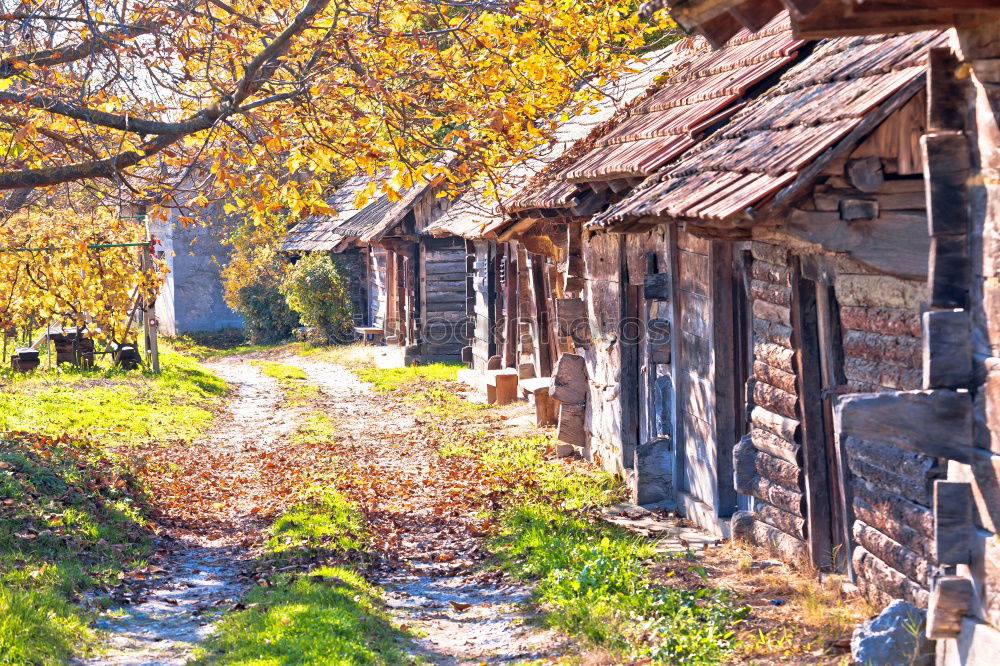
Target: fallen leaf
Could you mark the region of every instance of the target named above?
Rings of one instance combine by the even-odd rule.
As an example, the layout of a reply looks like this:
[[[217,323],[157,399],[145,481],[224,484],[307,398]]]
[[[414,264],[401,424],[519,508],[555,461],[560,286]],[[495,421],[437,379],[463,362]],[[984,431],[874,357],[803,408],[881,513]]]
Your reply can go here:
[[[460,612],[466,610],[471,607],[471,603],[464,602],[450,601],[450,603],[454,610]]]

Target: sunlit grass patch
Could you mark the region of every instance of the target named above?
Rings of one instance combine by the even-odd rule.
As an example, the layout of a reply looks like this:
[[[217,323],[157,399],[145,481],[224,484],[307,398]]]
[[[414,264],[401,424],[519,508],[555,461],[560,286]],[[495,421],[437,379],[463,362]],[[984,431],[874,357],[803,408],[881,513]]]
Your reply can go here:
[[[384,608],[379,591],[342,562],[365,547],[367,538],[359,511],[344,495],[327,488],[314,487],[274,523],[264,547],[263,561],[272,567],[297,562],[312,566],[308,573],[297,575],[282,574],[271,580],[270,585],[254,588],[243,601],[247,608],[224,618],[194,664],[393,664],[420,663],[407,655],[408,634],[392,624]]]
[[[251,608],[225,617],[195,664],[342,664],[347,665],[416,663],[406,655],[407,634],[392,625],[380,602],[378,591],[354,571],[341,567],[325,566],[299,577],[282,576],[273,586],[255,588],[243,602]]]
[[[87,626],[88,614],[70,601],[78,592],[102,583],[114,583],[121,571],[143,564],[151,545],[144,518],[144,492],[128,466],[95,443],[71,439],[26,435],[7,435],[0,438],[0,663],[65,663],[69,656],[92,645],[96,637]]]
[[[269,361],[253,361],[265,375],[278,380],[284,395],[286,406],[293,407],[303,406],[308,404],[319,396],[321,390],[316,386],[307,382],[307,373],[297,366]]]
[[[256,363],[261,367],[263,374],[279,380],[305,380],[307,376],[304,370],[295,366],[268,361],[261,361]]]
[[[328,413],[318,410],[311,410],[304,415],[298,428],[293,436],[293,440],[297,443],[306,445],[327,443],[336,438],[338,429],[336,422]]]
[[[316,486],[306,491],[300,500],[277,519],[270,529],[264,550],[269,559],[281,559],[298,556],[314,557],[340,555],[361,549],[366,540],[363,524],[357,508],[342,494],[330,489]]]
[[[368,366],[353,369],[362,380],[370,382],[375,390],[384,393],[388,393],[426,381],[438,382],[443,381],[455,381],[459,370],[466,366],[460,363],[435,363],[426,365],[395,368],[380,368]]]
[[[29,431],[54,436],[66,433],[94,438],[115,444],[137,444],[169,439],[191,440],[203,433],[213,421],[214,411],[228,391],[226,383],[189,357],[165,351],[161,356],[161,374],[156,375],[144,370],[122,370],[103,367],[87,369],[65,365],[50,371],[39,371],[25,375],[6,372],[0,374],[0,430]]]
[[[491,543],[503,567],[516,577],[536,581],[535,594],[548,622],[626,659],[647,658],[662,664],[712,664],[721,662],[735,646],[734,627],[747,614],[726,591],[706,585],[694,590],[653,584],[648,577],[648,564],[656,556],[651,543],[624,530],[555,507],[548,503],[521,503],[507,508],[501,515],[501,530]]]

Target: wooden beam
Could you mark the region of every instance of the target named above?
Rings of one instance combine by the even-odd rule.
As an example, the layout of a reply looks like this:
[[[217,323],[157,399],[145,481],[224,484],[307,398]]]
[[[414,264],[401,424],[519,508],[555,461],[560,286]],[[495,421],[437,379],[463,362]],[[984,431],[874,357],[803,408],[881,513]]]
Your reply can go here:
[[[730,8],[729,13],[744,26],[753,32],[760,30],[784,9],[779,0],[747,0]]]
[[[950,47],[935,47],[928,50],[928,60],[927,90],[928,104],[928,117],[927,126],[929,132],[950,131],[962,131],[965,127],[965,113],[966,107],[965,96],[967,77],[959,81],[957,73],[962,64]]]
[[[956,638],[961,632],[964,617],[971,612],[974,595],[973,583],[970,579],[959,576],[943,576],[937,579],[930,596],[927,613],[926,636],[932,640]],[[967,663],[981,663],[971,661]]]
[[[842,437],[854,437],[861,441],[892,446],[930,456],[944,458],[970,464],[975,460],[972,444],[972,399],[968,391],[937,390],[899,391],[851,394],[840,397],[834,409],[835,428]]]
[[[942,388],[959,388],[968,387],[972,380],[972,359],[971,328],[968,311],[960,309],[925,311],[922,316],[923,380],[923,389]]]
[[[934,510],[935,544],[935,557],[938,564],[944,566],[963,564],[970,564],[973,549],[974,512],[975,506],[971,483],[940,480],[935,480],[933,502]]]

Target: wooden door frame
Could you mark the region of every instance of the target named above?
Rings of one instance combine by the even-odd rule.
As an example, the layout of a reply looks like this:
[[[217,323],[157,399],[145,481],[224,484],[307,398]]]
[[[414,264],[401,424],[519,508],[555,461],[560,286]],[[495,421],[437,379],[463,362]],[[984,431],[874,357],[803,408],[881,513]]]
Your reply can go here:
[[[833,569],[834,535],[838,528],[834,523],[834,513],[832,505],[831,472],[828,456],[828,422],[823,402],[822,351],[820,341],[820,317],[816,287],[818,282],[803,275],[802,265],[798,256],[792,256],[790,269],[792,344],[796,359],[798,398],[802,451],[802,464],[805,486],[807,541],[811,565],[824,571]]]
[[[734,330],[735,316],[734,289],[736,285],[732,241],[712,240],[709,247],[710,275],[709,295],[712,320],[711,324],[713,369],[712,378],[712,388],[714,395],[714,423],[716,446],[716,486],[714,511],[719,519],[728,518],[736,511],[738,502],[733,476],[734,472],[733,452],[738,441],[743,409],[737,410],[736,371],[736,359],[732,349],[738,338]]]

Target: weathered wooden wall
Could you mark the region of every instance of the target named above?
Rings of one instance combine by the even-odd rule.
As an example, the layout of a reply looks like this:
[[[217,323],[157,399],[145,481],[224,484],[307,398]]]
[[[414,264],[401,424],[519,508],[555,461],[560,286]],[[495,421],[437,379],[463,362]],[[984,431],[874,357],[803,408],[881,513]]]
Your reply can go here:
[[[495,265],[495,246],[487,241],[479,240],[474,242],[473,271],[470,277],[472,288],[468,295],[473,301],[473,334],[470,340],[472,351],[472,368],[478,372],[485,371],[490,357],[495,353],[495,312],[494,305],[498,296],[497,281]]]
[[[825,274],[838,305],[841,347],[834,356],[842,359],[845,386],[823,388],[844,394],[921,388],[921,312],[927,305],[926,283],[911,276],[899,277],[876,271],[873,263],[890,270],[899,257],[878,258],[862,252],[862,259],[829,250],[808,241],[820,240],[800,224],[789,224],[790,234],[761,232],[753,246],[752,289],[755,344],[752,432],[736,455],[738,489],[757,498],[753,516],[740,516],[736,529],[761,545],[773,545],[786,557],[807,557],[808,523],[801,426],[803,405],[798,396],[801,368],[797,367],[793,324],[792,255]],[[896,596],[925,606],[933,553],[932,482],[943,475],[943,468],[934,458],[848,437],[838,444],[847,468],[845,484],[851,519],[852,564],[859,585],[870,597],[883,601]],[[800,220],[828,211],[840,218],[846,213],[842,200],[880,202],[880,213],[864,224],[874,233],[881,222],[891,225],[903,215],[909,222],[909,235],[918,240],[926,233],[926,215],[922,201],[922,179],[891,179],[869,192],[860,192],[836,175],[814,189],[814,208],[791,214]],[[905,213],[894,209],[906,205]],[[907,260],[907,267],[920,261]]]
[[[348,281],[348,289],[354,314],[354,320],[356,324],[367,324],[370,318],[369,309],[369,267],[368,246],[355,248],[350,248],[339,254],[333,256],[339,264]]]

